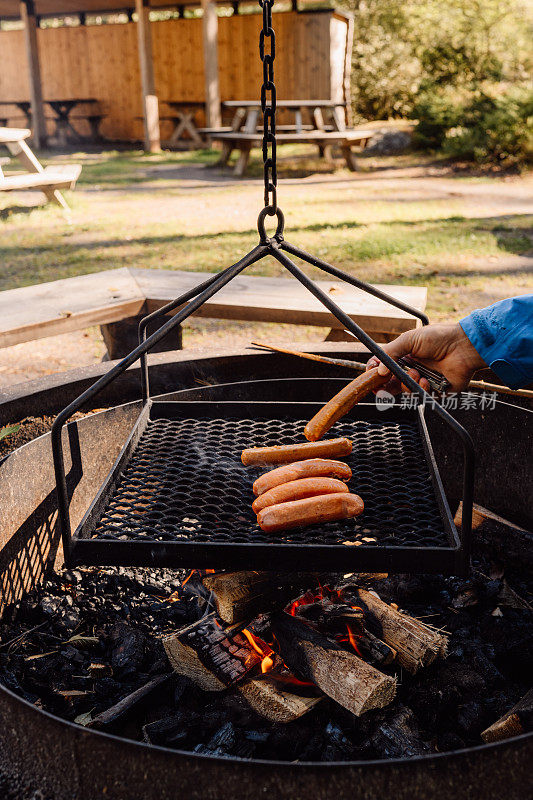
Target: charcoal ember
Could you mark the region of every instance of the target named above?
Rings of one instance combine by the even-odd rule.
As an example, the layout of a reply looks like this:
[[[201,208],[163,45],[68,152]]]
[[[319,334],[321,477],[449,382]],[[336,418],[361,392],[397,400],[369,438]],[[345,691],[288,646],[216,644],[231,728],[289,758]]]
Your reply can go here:
[[[425,754],[430,752],[430,746],[421,739],[417,723],[412,711],[405,707],[400,706],[391,713],[386,714],[386,718],[371,738],[371,744],[378,757],[385,758],[396,758],[411,757]]]
[[[142,667],[148,647],[148,639],[140,630],[125,623],[116,623],[109,632],[109,636],[111,644],[111,664],[114,671],[123,676],[138,672]]]
[[[481,703],[475,701],[471,701],[459,707],[457,711],[457,722],[459,730],[471,738],[476,738],[480,734],[484,727],[484,723],[486,719]]]
[[[62,576],[65,581],[69,584],[73,585],[77,585],[81,583],[83,579],[82,571],[76,570],[65,570]]]
[[[452,732],[447,732],[437,737],[436,748],[439,752],[446,752],[464,748],[466,744],[463,738]]]
[[[180,746],[180,743],[184,744],[188,734],[186,725],[183,714],[175,714],[144,725],[142,729],[144,740],[148,743],[156,745],[169,746]]]
[[[326,726],[325,733],[326,744],[322,754],[321,760],[327,762],[347,760],[351,760],[355,755],[356,749],[349,739],[345,735],[339,726],[330,721]]]
[[[45,596],[40,600],[40,608],[47,616],[51,616],[57,614],[61,606],[61,598]]]
[[[303,758],[302,753],[306,747],[306,743],[309,743],[318,732],[309,726],[293,724],[292,725],[276,726],[273,730],[268,742],[269,746],[269,758],[282,761],[309,760],[319,760],[319,758]],[[322,731],[318,735],[323,745],[323,740]]]
[[[456,694],[459,699],[485,693],[486,689],[486,684],[482,676],[466,663],[462,662],[454,662],[450,663],[445,663],[438,671],[436,677],[437,688],[444,693],[447,693],[451,699]]]
[[[236,731],[232,722],[228,721],[222,726],[215,733],[206,744],[199,744],[194,748],[194,752],[203,753],[207,753],[217,755],[227,754],[231,752],[236,743]]]

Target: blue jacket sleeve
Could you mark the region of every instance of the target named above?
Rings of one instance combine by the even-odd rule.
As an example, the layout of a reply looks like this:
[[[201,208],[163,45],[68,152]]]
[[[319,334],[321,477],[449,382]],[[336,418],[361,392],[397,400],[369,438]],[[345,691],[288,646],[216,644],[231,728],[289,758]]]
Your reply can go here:
[[[506,299],[483,309],[478,309],[460,322],[461,327],[478,353],[485,362],[507,386],[514,389],[521,388],[533,382],[533,294]]]

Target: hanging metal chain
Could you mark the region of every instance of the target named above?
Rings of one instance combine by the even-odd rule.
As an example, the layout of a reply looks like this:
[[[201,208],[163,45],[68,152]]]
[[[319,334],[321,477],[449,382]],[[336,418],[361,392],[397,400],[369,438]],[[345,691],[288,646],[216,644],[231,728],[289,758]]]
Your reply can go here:
[[[264,167],[264,203],[269,215],[274,215],[278,213],[277,200],[277,168],[276,145],[276,88],[274,82],[275,36],[272,24],[272,8],[275,0],[259,0],[263,15],[263,25],[260,35],[259,46],[260,56],[263,66],[263,82],[261,88],[261,106],[263,114],[263,142],[262,146]],[[270,52],[265,52],[266,40],[270,40]]]

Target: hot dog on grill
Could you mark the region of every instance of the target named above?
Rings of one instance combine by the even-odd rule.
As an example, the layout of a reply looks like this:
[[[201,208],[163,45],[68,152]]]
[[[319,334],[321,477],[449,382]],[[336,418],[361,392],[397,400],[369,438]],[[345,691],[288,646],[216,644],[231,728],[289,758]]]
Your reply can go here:
[[[348,493],[349,489],[344,483],[338,480],[330,478],[318,477],[320,478],[306,478],[283,484],[271,489],[258,497],[252,504],[252,508],[256,514],[265,508],[287,502],[312,497],[329,494]]]
[[[253,491],[255,495],[261,495],[279,485],[295,481],[300,479],[324,477],[334,478],[347,482],[352,476],[352,472],[349,466],[343,462],[335,460],[315,458],[280,466],[260,476],[253,484]]]
[[[311,442],[316,442],[337,422],[368,394],[382,386],[390,380],[390,375],[383,376],[378,373],[377,367],[360,375],[341,390],[309,421],[304,430],[305,437]]]
[[[259,525],[263,531],[268,532],[282,531],[304,526],[355,517],[361,514],[364,509],[363,500],[356,494],[336,493],[338,494],[325,495],[288,502],[266,508],[259,512],[257,519]]]
[[[282,445],[267,447],[250,448],[242,451],[241,460],[244,465],[280,464],[294,462],[316,457],[336,457],[350,455],[352,448],[352,443],[349,439],[342,437],[321,442],[308,442],[297,444]]]

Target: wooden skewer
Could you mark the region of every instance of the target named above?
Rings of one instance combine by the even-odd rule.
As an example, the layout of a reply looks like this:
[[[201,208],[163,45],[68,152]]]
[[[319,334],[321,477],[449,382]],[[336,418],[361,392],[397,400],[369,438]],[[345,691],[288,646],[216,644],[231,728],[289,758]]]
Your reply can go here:
[[[366,371],[366,364],[363,362],[353,361],[346,359],[333,358],[314,354],[295,351],[277,346],[269,345],[257,342],[250,343],[259,348],[270,351],[294,356],[323,363],[346,367],[361,372]]]
[[[252,341],[252,345],[268,351],[277,352],[319,362],[345,367],[361,372],[366,371],[366,364],[362,362],[345,359],[334,358],[296,351],[280,347]],[[471,380],[468,386],[469,389],[476,389],[500,394],[516,396],[529,399],[533,399],[533,390],[523,389],[513,390],[501,385],[478,380]]]

